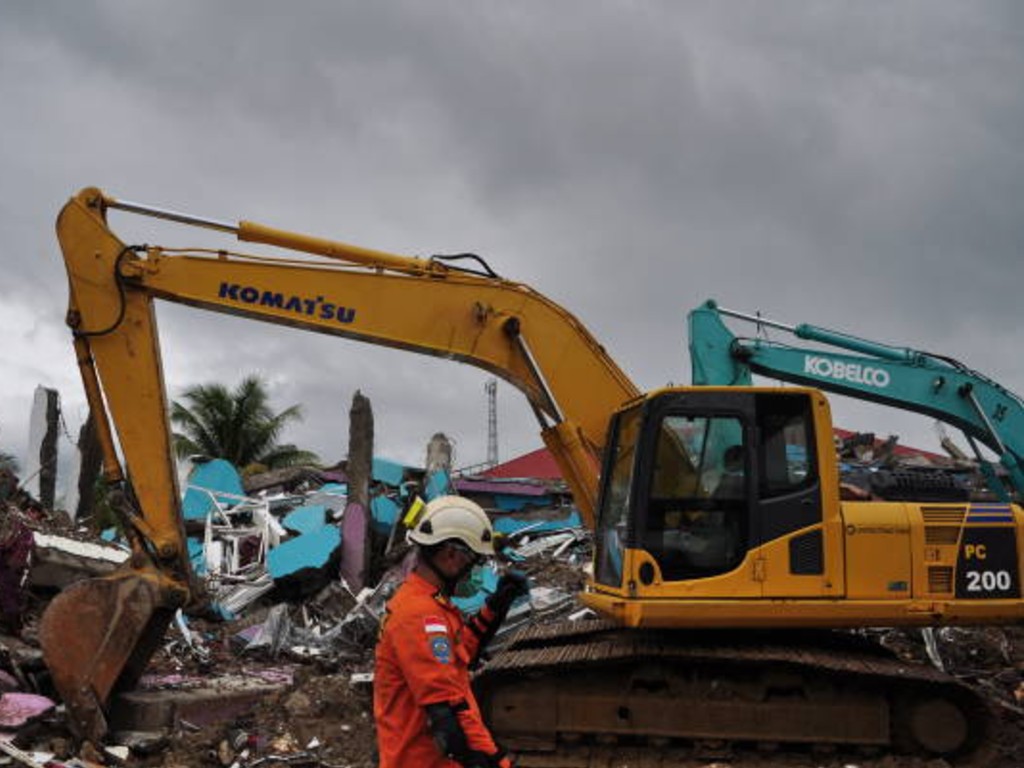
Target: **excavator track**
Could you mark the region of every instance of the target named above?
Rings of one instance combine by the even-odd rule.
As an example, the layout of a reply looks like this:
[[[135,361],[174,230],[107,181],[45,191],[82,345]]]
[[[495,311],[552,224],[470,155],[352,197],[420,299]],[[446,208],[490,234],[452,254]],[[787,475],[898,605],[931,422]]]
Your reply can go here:
[[[848,633],[816,631],[784,632],[631,630],[596,621],[579,623],[564,622],[524,629],[478,675],[475,681],[483,710],[500,742],[517,755],[522,768],[607,768],[614,765],[666,768],[697,758],[727,758],[737,750],[890,753],[941,757],[958,768],[980,768],[988,764],[987,742],[993,719],[985,700],[964,685],[936,669],[901,661],[868,639]]]

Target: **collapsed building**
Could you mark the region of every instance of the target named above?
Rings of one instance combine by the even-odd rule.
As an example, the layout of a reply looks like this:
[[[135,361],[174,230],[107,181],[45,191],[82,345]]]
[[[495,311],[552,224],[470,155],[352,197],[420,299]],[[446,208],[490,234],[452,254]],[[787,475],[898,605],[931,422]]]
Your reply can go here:
[[[182,511],[191,564],[207,598],[201,610],[179,611],[160,650],[136,690],[119,694],[112,704],[113,741],[130,749],[89,755],[97,763],[141,759],[179,735],[231,721],[255,710],[266,697],[285,694],[308,667],[331,671],[331,681],[362,702],[372,681],[372,651],[383,606],[410,567],[400,518],[414,498],[459,493],[476,498],[492,512],[496,528],[509,538],[508,556],[522,567],[545,572],[528,599],[514,609],[503,634],[535,616],[565,616],[580,611],[572,596],[579,589],[590,542],[563,483],[552,479],[457,477],[444,462],[428,468],[409,467],[373,456],[364,469],[351,459],[329,468],[297,467],[244,477],[225,460],[197,461],[183,480]],[[50,687],[34,631],[48,598],[75,580],[107,574],[130,557],[128,548],[116,527],[96,531],[36,502],[9,471],[4,477],[4,509],[0,517],[0,576],[3,630],[0,636],[0,749],[0,764],[75,765],[86,758],[70,754],[71,742],[61,731],[61,708]],[[293,763],[306,752],[327,764],[338,746],[324,734],[300,742],[271,743],[255,750],[240,743],[220,750],[255,765],[277,749]],[[477,611],[498,580],[494,565],[477,570],[455,600],[465,612]],[[345,765],[373,765],[372,727],[364,707],[358,722],[345,731],[360,743]],[[443,435],[436,435],[431,446],[447,442]],[[325,730],[334,721],[321,717]]]

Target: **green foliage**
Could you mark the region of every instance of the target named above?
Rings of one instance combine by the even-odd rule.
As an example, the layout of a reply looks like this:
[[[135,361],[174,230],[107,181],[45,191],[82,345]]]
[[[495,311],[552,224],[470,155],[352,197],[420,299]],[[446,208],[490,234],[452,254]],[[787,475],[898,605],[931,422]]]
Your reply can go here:
[[[92,507],[92,514],[90,518],[90,524],[95,533],[99,533],[109,528],[115,528],[120,535],[124,534],[121,518],[112,507],[111,501],[110,487],[104,478],[101,476],[96,478],[94,485],[94,493]]]
[[[0,470],[6,470],[16,475],[20,471],[16,457],[3,451],[0,451]]]
[[[179,457],[198,456],[225,459],[244,472],[247,467],[258,465],[273,469],[320,462],[316,454],[278,441],[286,425],[302,418],[300,406],[294,405],[276,414],[271,409],[265,383],[258,375],[249,375],[232,391],[220,384],[195,385],[183,393],[184,404],[176,401],[172,404],[171,421],[180,431],[174,433],[174,448]]]

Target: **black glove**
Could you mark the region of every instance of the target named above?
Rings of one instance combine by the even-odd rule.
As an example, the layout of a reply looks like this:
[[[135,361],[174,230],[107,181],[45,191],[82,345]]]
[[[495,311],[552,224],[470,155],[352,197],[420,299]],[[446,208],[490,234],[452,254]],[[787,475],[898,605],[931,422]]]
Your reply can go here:
[[[461,764],[467,768],[515,768],[516,764],[513,759],[499,752],[497,755],[488,755],[481,753],[473,753],[473,756],[469,758],[469,762],[464,762]]]
[[[468,709],[467,701],[463,700],[454,704],[444,703],[432,704],[425,707],[429,727],[440,752],[456,761],[464,768],[515,768],[515,761],[500,747],[496,753],[490,754],[470,749],[468,745],[468,741],[457,714]]]
[[[529,581],[526,575],[518,571],[508,570],[499,579],[494,593],[486,599],[486,605],[500,618],[504,618],[514,601],[518,598],[529,594]]]

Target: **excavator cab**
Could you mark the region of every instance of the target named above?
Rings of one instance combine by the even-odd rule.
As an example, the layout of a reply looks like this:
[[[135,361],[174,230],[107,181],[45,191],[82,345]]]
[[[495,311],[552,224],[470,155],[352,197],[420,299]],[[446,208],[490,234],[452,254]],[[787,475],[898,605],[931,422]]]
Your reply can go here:
[[[769,583],[754,573],[756,556],[768,542],[788,540],[783,566],[788,574],[820,576],[825,573],[824,508],[820,467],[827,466],[818,446],[819,434],[826,438],[822,451],[831,451],[830,432],[817,428],[814,392],[806,389],[763,389],[751,388],[662,389],[618,412],[610,426],[596,526],[595,591],[639,597],[648,592],[654,601],[679,591],[672,583],[684,582],[689,595],[722,595],[721,585],[729,581],[736,596],[762,596]]]

